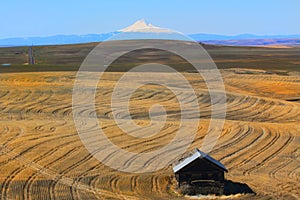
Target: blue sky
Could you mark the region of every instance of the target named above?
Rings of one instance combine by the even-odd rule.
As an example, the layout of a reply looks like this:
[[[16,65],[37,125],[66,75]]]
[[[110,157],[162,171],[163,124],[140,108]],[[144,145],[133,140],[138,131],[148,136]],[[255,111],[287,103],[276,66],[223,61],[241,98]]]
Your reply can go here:
[[[300,0],[143,0],[75,0],[71,1],[67,0],[0,0],[0,38],[17,37],[44,36],[62,34],[75,34],[104,33],[118,30],[127,26],[139,19],[143,18],[154,25],[179,31],[186,34],[197,33],[206,33],[232,35],[247,33],[260,35],[287,34],[300,34]]]

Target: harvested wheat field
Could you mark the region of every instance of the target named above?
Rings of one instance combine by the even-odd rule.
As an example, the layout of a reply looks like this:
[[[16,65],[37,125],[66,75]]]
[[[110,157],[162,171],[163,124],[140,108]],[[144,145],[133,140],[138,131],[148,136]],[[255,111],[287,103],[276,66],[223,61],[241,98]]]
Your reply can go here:
[[[141,174],[123,173],[108,167],[101,163],[90,154],[82,143],[76,131],[73,119],[72,108],[72,90],[76,72],[29,72],[27,73],[4,73],[0,75],[0,135],[1,139],[0,166],[0,199],[160,199],[184,199],[189,197],[181,196],[176,193],[173,173],[171,165],[155,173]],[[225,83],[227,98],[227,114],[225,124],[220,137],[216,145],[210,155],[221,161],[229,170],[225,177],[235,182],[246,183],[256,194],[234,195],[230,198],[239,199],[300,199],[300,151],[299,147],[300,127],[300,77],[296,75],[284,76],[265,73],[259,70],[226,69],[221,72]],[[110,99],[114,86],[122,74],[115,72],[107,72],[104,76],[104,81],[100,82],[96,98],[102,102],[96,105],[96,113],[106,135],[115,144],[129,151],[138,152],[145,152],[160,148],[165,145],[171,140],[179,126],[180,110],[172,92],[157,85],[146,85],[138,89],[132,96],[130,103],[130,110],[134,120],[141,126],[149,124],[148,108],[154,103],[161,103],[170,114],[162,131],[158,134],[142,140],[134,139],[128,137],[122,133],[115,123],[110,110]],[[208,127],[210,115],[210,99],[204,81],[191,72],[183,74],[193,86],[196,91],[200,107],[201,115],[198,131],[193,143],[189,148],[201,147],[202,140]],[[94,115],[92,110],[82,110],[81,115],[87,117]],[[95,128],[95,124],[90,124],[91,129]],[[170,78],[170,73],[165,75]]]

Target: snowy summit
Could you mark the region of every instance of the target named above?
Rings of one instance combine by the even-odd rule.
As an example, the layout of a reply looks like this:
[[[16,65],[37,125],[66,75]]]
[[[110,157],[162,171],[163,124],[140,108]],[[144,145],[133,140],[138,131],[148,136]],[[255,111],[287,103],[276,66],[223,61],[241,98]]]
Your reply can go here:
[[[119,30],[121,32],[155,32],[159,33],[166,32],[173,32],[170,30],[166,29],[155,26],[150,23],[148,23],[143,19],[136,21],[135,23],[123,29]]]

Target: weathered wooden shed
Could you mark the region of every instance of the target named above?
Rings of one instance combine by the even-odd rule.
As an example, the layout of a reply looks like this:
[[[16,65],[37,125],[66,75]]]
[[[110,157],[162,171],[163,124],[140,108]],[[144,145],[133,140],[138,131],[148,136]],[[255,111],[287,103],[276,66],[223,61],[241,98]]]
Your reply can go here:
[[[191,154],[184,158],[179,161],[173,168],[177,182],[178,182],[178,188],[184,192],[182,193],[197,194],[223,194],[224,188],[224,183],[225,179],[224,172],[228,172],[225,166],[221,163],[207,154],[206,154],[198,149],[195,149]]]

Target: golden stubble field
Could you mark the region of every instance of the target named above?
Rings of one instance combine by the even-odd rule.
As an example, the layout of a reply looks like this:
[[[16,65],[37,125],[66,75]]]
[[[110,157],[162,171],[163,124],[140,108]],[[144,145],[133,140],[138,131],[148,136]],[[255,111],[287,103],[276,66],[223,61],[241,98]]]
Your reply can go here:
[[[86,149],[82,143],[75,129],[72,112],[72,90],[76,72],[31,72],[29,73],[5,73],[0,75],[0,139],[1,143],[0,162],[0,199],[183,199],[188,197],[178,196],[174,190],[174,181],[171,166],[154,173],[144,174],[134,174],[118,172],[104,165],[94,158]],[[226,178],[235,182],[245,183],[257,194],[239,195],[232,197],[238,199],[300,199],[300,151],[299,147],[300,119],[300,77],[295,75],[285,76],[265,74],[258,70],[247,73],[238,69],[228,69],[221,72],[225,83],[227,98],[227,113],[225,125],[217,144],[210,154],[221,161],[229,170]],[[110,105],[111,94],[114,86],[120,77],[122,73],[110,72],[104,74],[104,81],[98,84],[100,88],[96,96],[100,103],[96,105],[96,113],[106,135],[115,144],[129,151],[144,152],[160,148],[172,139],[179,125],[180,110],[174,94],[165,88],[154,85],[147,85],[138,89],[131,99],[130,110],[135,122],[142,126],[149,124],[148,108],[154,103],[161,103],[170,114],[162,131],[158,134],[143,140],[130,138],[122,133],[115,123],[111,114]],[[186,77],[196,90],[201,112],[201,117],[197,134],[194,141],[189,149],[200,147],[209,123],[210,113],[210,99],[203,80],[191,73],[184,73]],[[88,117],[96,114],[90,110],[82,110],[81,115]],[[165,74],[169,78],[171,74]]]

